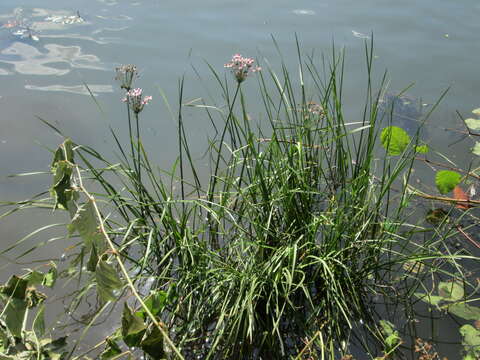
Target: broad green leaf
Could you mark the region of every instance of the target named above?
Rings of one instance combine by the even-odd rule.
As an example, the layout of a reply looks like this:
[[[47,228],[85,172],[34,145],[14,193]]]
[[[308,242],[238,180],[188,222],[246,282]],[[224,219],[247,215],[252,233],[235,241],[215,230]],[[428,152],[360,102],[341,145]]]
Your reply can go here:
[[[480,142],[476,142],[472,150],[472,153],[478,156],[480,156]]]
[[[160,290],[158,290],[149,295],[144,301],[145,304],[152,314],[156,316],[162,311],[167,303],[167,292]],[[142,307],[140,310],[136,312],[136,315],[142,316],[145,320],[147,318],[147,314]]]
[[[24,300],[26,295],[26,291],[28,284],[28,280],[19,277],[13,274],[5,285],[0,287],[0,293],[1,293],[9,297],[20,299]]]
[[[421,300],[422,301],[435,306],[439,305],[439,303],[443,300],[445,300],[440,296],[438,296],[421,293],[414,293],[414,296]]]
[[[27,280],[29,285],[41,285],[43,281],[45,274],[42,273],[34,270],[33,270],[23,277],[26,281]]]
[[[79,207],[69,226],[70,233],[77,232],[83,238],[87,252],[90,252],[92,244],[95,244],[97,253],[103,253],[105,249],[105,240],[102,233],[99,230],[99,225],[92,201],[89,201]]]
[[[467,127],[471,129],[472,130],[480,130],[480,119],[468,118],[464,120]]]
[[[404,152],[411,140],[407,132],[403,129],[399,127],[395,126],[390,126],[383,129],[381,135],[381,141],[382,145],[387,151],[388,155],[396,156],[400,155]]]
[[[97,253],[95,244],[92,244],[91,249],[90,255],[89,259],[87,263],[87,270],[92,272],[95,271],[96,268],[98,263],[98,255]]]
[[[39,339],[45,334],[45,330],[44,311],[45,306],[42,304],[38,310],[36,315],[34,319],[32,327],[36,337]]]
[[[73,170],[72,164],[66,161],[60,161],[56,163],[54,170],[53,184],[50,190],[52,196],[55,200],[55,209],[59,208],[63,209],[68,210],[68,204],[74,197],[75,190],[71,186]]]
[[[56,280],[58,276],[58,273],[56,265],[54,262],[50,262],[50,267],[49,271],[45,274],[42,283],[42,285],[52,288],[55,284]]]
[[[464,319],[467,320],[475,320],[473,321],[480,319],[480,308],[464,303],[454,303],[456,304],[451,304],[442,306],[442,308],[444,308],[449,312],[454,315]]]
[[[440,282],[438,285],[438,291],[439,295],[443,298],[444,301],[448,301],[453,302],[461,300],[464,296],[464,291],[462,283],[456,282]]]
[[[125,302],[122,317],[122,336],[124,341],[127,346],[133,346],[138,347],[147,327],[144,322],[142,318],[133,314],[131,310]]]
[[[396,347],[401,341],[401,339],[399,335],[398,336],[398,331],[396,331],[394,325],[390,322],[386,320],[380,320],[380,325],[382,333],[386,338],[385,338],[384,342],[387,347],[387,350],[390,350]]]
[[[140,348],[154,359],[163,359],[165,355],[163,336],[158,327],[153,324],[150,324],[142,339],[140,343]]]
[[[459,331],[463,338],[462,343],[468,355],[473,356],[478,359],[477,355],[480,355],[480,330],[474,328],[472,325],[467,324],[460,327]]]
[[[95,276],[97,284],[97,291],[101,299],[105,302],[115,300],[116,296],[114,295],[114,291],[122,288],[123,284],[121,280],[115,267],[108,263],[102,258],[98,262],[95,271]]]
[[[101,354],[100,356],[101,360],[109,360],[113,358],[117,355],[122,353],[122,351],[118,344],[117,344],[115,340],[114,340],[107,336],[106,341],[106,345],[105,349]]]
[[[74,160],[73,144],[71,140],[67,138],[62,144],[60,144],[56,151],[55,151],[51,166],[53,168],[55,168],[58,162],[61,161],[67,161],[73,164]]]
[[[14,297],[10,298],[4,310],[5,322],[7,327],[13,336],[20,338],[22,337],[22,328],[26,314],[27,304],[26,300]]]
[[[424,144],[425,145],[420,145],[415,147],[416,152],[423,154],[427,153],[429,152],[429,148],[428,146]]]
[[[472,113],[476,115],[480,115],[480,108],[479,108],[472,110]]]
[[[388,336],[394,333],[395,332],[395,328],[393,324],[390,322],[386,320],[380,320],[380,325],[382,332],[385,336]]]
[[[461,175],[455,171],[445,170],[441,170],[436,173],[436,177],[435,179],[436,185],[441,194],[446,194],[453,190],[461,181]]]

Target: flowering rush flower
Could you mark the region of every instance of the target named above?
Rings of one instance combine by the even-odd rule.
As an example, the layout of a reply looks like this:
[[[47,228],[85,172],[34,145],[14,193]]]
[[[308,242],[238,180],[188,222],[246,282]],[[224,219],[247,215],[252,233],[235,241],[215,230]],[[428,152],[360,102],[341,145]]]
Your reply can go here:
[[[261,67],[253,65],[255,59],[244,57],[238,54],[233,55],[232,60],[224,65],[225,68],[230,68],[236,79],[238,83],[242,82],[246,79],[250,72],[254,73],[261,70]]]
[[[126,65],[122,65],[116,68],[116,75],[115,79],[121,82],[120,87],[125,90],[130,91],[132,86],[133,81],[137,76],[138,78],[138,71],[136,66],[132,64],[128,64]]]
[[[152,96],[148,96],[142,97],[142,92],[144,91],[140,88],[134,88],[136,89],[129,90],[126,94],[122,101],[128,103],[131,107],[134,113],[136,114],[140,113],[143,109],[145,105],[146,105],[152,100]]]

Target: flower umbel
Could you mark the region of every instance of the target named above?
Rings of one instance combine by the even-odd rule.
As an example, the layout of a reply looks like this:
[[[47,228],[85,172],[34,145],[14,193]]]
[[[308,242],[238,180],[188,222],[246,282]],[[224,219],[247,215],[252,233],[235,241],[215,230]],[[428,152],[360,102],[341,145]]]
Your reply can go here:
[[[253,65],[255,59],[244,57],[238,54],[233,55],[232,60],[224,65],[225,68],[230,68],[236,79],[238,83],[243,82],[251,72],[256,72],[261,70],[261,67]]]
[[[120,88],[130,91],[133,83],[133,81],[138,75],[137,67],[135,65],[129,64],[127,65],[122,65],[116,68],[116,75],[115,79],[121,82]]]
[[[142,92],[144,91],[140,88],[134,88],[136,89],[129,90],[126,94],[122,101],[128,103],[131,107],[133,112],[136,114],[140,113],[143,109],[145,105],[146,105],[152,100],[152,96],[148,96],[142,97]]]

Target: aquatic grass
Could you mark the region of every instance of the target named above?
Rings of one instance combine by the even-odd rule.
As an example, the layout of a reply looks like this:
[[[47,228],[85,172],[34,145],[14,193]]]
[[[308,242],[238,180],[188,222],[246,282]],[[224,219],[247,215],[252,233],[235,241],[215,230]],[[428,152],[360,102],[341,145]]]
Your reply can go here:
[[[152,99],[141,98],[141,92],[133,89],[133,66],[121,86],[139,101],[132,104],[127,100],[128,145],[111,129],[120,156],[112,162],[93,148],[66,141],[61,147],[66,159],[55,159],[52,168],[56,170],[58,161],[75,164],[67,190],[96,198],[94,213],[108,246],[88,246],[77,238],[78,252],[67,273],[81,285],[72,305],[73,310],[97,288],[100,299],[96,307],[105,309],[105,292],[97,272],[105,259],[116,260],[126,286],[116,285],[115,292],[129,288],[135,299],[124,302],[138,313],[143,311],[142,326],[154,325],[162,335],[162,353],[172,358],[241,359],[337,358],[347,354],[356,346],[371,354],[378,353],[385,343],[385,334],[377,324],[385,315],[377,311],[374,299],[379,295],[397,311],[410,311],[409,305],[398,300],[398,296],[412,297],[415,291],[428,288],[428,274],[438,274],[453,277],[460,258],[475,258],[467,254],[451,253],[445,245],[449,235],[439,230],[419,241],[418,232],[427,230],[420,224],[411,224],[411,205],[414,199],[408,185],[417,151],[418,137],[407,143],[397,156],[388,156],[381,147],[382,120],[378,116],[381,90],[385,87],[386,74],[377,85],[372,83],[373,45],[365,45],[366,70],[365,105],[353,121],[345,118],[343,93],[345,57],[333,47],[331,59],[304,56],[297,40],[298,74],[293,74],[283,62],[278,73],[268,64],[251,74],[254,60],[237,56],[232,60],[233,78],[223,76],[208,64],[214,80],[219,86],[218,104],[184,100],[185,79],[180,80],[177,116],[178,158],[169,170],[160,170],[151,161],[142,141],[140,116],[144,116],[143,106]],[[199,162],[192,154],[184,114],[187,110],[211,122],[214,133],[208,142],[208,152]],[[80,201],[55,183],[51,195],[57,200],[49,208],[67,208],[74,214],[65,198],[71,195],[76,208]],[[263,107],[261,122],[253,120],[247,96],[255,90]],[[162,295],[162,305],[153,311],[139,290]],[[403,270],[405,265],[414,263],[429,269],[424,273]],[[45,205],[42,199],[18,204],[22,207]],[[396,343],[385,352],[401,354],[402,344]],[[127,346],[132,340],[127,335],[122,335]],[[113,333],[108,344],[120,339]],[[200,164],[206,158],[209,162],[208,169]]]

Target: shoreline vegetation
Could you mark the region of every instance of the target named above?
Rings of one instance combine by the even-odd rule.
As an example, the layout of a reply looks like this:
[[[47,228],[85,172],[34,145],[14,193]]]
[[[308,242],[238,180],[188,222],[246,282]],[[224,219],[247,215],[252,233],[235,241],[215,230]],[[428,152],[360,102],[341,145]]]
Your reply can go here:
[[[394,122],[395,106],[382,108],[382,95],[386,90],[386,74],[375,84],[372,76],[373,42],[365,43],[367,84],[359,95],[366,100],[356,119],[345,118],[343,93],[345,54],[333,48],[329,57],[314,58],[303,53],[297,40],[298,68],[293,73],[283,63],[279,71],[236,53],[226,65],[224,74],[208,63],[209,70],[222,95],[215,105],[200,98],[193,101],[184,99],[185,80],[181,78],[176,112],[178,156],[170,170],[159,169],[150,159],[142,141],[142,116],[147,116],[149,101],[157,101],[137,87],[137,67],[127,64],[116,69],[126,113],[127,141],[110,128],[118,156],[111,161],[92,148],[76,143],[51,124],[41,120],[65,139],[54,152],[51,167],[52,185],[49,191],[26,201],[5,204],[0,219],[25,209],[65,212],[69,218],[64,237],[53,239],[69,250],[59,259],[12,276],[0,289],[0,359],[345,359],[443,359],[436,349],[437,328],[425,339],[416,334],[417,323],[433,321],[431,316],[456,318],[459,333],[458,358],[469,360],[480,358],[480,309],[478,305],[478,249],[475,186],[480,174],[473,166],[463,171],[422,141],[419,133],[445,92],[427,114],[423,114],[413,135]],[[211,122],[212,130],[205,155],[193,154],[188,142],[191,136],[183,119],[186,111],[199,112]],[[55,328],[45,318],[46,309],[52,305],[44,295],[62,287],[73,290]],[[423,188],[411,181],[417,163],[433,167],[437,190]],[[93,346],[83,343],[99,322],[109,322],[117,327]],[[35,237],[60,224],[41,227],[0,253],[6,256]],[[253,91],[263,109],[258,121],[251,113],[248,102]],[[475,137],[480,120],[463,118],[469,137]],[[472,158],[480,153],[480,146],[474,146]],[[430,309],[423,317],[417,308]]]

